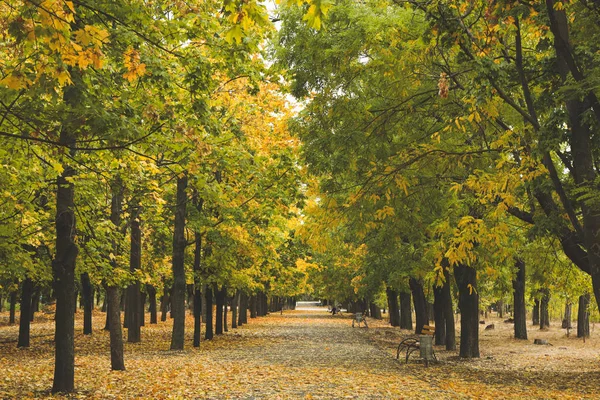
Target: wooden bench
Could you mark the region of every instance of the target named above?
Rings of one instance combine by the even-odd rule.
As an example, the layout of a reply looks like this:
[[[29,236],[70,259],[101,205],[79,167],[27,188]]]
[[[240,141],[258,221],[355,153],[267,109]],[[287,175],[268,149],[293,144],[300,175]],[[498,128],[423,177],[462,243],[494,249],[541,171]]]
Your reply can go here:
[[[355,313],[352,323],[352,327],[354,327],[356,322],[357,323],[359,328],[360,326],[360,325],[362,322],[367,329],[368,327],[366,320],[366,319],[363,313]]]
[[[420,349],[420,336],[415,335],[411,335],[400,342],[397,349],[397,358],[398,360],[401,352],[405,352],[405,362],[407,363],[410,355],[415,351]],[[421,336],[429,336],[433,339],[435,332],[435,327],[428,325],[424,325],[421,331]],[[435,353],[432,345],[432,355],[433,359],[437,361]],[[425,360],[426,364],[427,364],[429,360]]]

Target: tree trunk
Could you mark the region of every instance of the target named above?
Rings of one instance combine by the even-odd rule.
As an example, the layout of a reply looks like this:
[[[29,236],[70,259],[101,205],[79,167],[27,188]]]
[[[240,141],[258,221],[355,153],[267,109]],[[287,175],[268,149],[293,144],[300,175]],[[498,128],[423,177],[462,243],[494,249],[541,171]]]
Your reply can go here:
[[[166,283],[163,283],[164,287],[163,288],[163,294],[161,297],[161,321],[164,322],[167,320],[167,313],[169,310],[170,298],[169,293],[169,289]]]
[[[427,312],[427,304],[422,285],[417,279],[411,277],[409,280],[409,284],[412,294],[414,306],[416,317],[415,334],[421,334],[424,325],[428,325],[429,322]]]
[[[107,311],[110,315],[109,319],[111,369],[121,371],[125,370],[124,357],[123,335],[122,332],[120,314],[119,299],[118,288],[115,286],[107,286],[106,289]]]
[[[250,311],[250,318],[256,318],[257,314],[257,303],[256,299],[257,297],[256,295],[252,295],[249,300],[250,304],[249,303]]]
[[[539,325],[540,323],[540,300],[536,298],[534,300],[534,304],[532,312],[532,324],[535,325]]]
[[[171,345],[171,350],[183,350],[184,346],[185,316],[185,305],[186,283],[184,261],[186,242],[185,233],[186,211],[187,197],[186,193],[187,183],[187,173],[183,172],[177,179],[177,188],[174,229],[172,267],[174,280],[172,297],[171,301],[172,305],[172,313],[174,318]]]
[[[209,284],[204,287],[206,291],[205,296],[206,310],[205,335],[205,339],[208,340],[213,339],[213,293],[212,289]]]
[[[29,347],[30,345],[31,302],[33,289],[33,283],[30,278],[26,278],[23,282],[20,306],[20,321],[17,347]]]
[[[140,315],[140,325],[141,327],[145,326],[145,309],[147,293],[142,291],[141,291],[139,297],[140,295],[140,303],[139,301],[140,309],[139,311]]]
[[[446,326],[444,308],[445,308],[443,292],[443,287],[437,286],[434,285],[433,289],[434,297],[434,312],[435,334],[435,345],[445,345],[446,341]]]
[[[446,350],[450,350],[452,351],[456,350],[456,338],[453,306],[452,302],[450,274],[448,269],[444,268],[445,281],[442,290],[443,305],[443,309],[445,324],[445,331],[446,341],[445,339]]]
[[[550,295],[548,289],[541,289],[542,296],[540,306],[540,330],[545,330],[543,329],[549,328],[549,307]]]
[[[84,272],[80,277],[82,289],[82,297],[84,305],[84,317],[83,334],[86,335],[92,334],[92,319],[93,295],[93,291],[88,272]]]
[[[137,343],[141,341],[141,324],[140,305],[141,301],[140,294],[140,283],[136,279],[127,289],[126,312],[126,319],[128,332],[127,341],[131,343]],[[140,212],[140,208],[138,204],[137,199],[133,199],[130,209],[130,261],[129,270],[133,273],[141,268],[141,241]]]
[[[105,300],[107,311],[106,320],[106,324],[109,331],[111,365],[111,369],[120,371],[125,370],[123,337],[121,319],[121,309],[119,291],[116,286],[105,284],[105,291],[106,293]],[[122,206],[124,187],[120,177],[117,175],[112,185],[111,214],[110,219],[116,230],[121,230],[121,220]],[[113,254],[116,255],[120,253],[119,245],[116,241],[112,243]],[[113,272],[118,266],[116,256],[110,262]]]
[[[381,310],[379,306],[373,302],[371,302],[370,305],[370,314],[372,318],[377,319],[382,319]]]
[[[498,314],[499,319],[500,318],[504,318],[504,304],[503,300],[499,300],[496,305]]]
[[[202,287],[200,278],[201,270],[201,252],[202,244],[200,232],[196,231],[194,234],[194,259],[193,263],[194,281],[194,299],[193,304],[194,324],[193,347],[200,347],[201,329],[202,305]],[[200,204],[195,192],[194,201],[196,208],[200,211],[202,206]]]
[[[31,302],[31,306],[30,311],[31,309],[30,321],[32,322],[34,321],[35,313],[40,311],[39,310],[40,298],[41,292],[41,288],[37,285],[34,284],[33,287],[32,297]],[[0,304],[1,302],[1,297],[0,299]],[[1,310],[1,305],[0,308]]]
[[[75,300],[75,265],[78,252],[78,248],[75,242],[76,226],[74,208],[74,185],[70,180],[75,174],[75,169],[63,163],[63,172],[57,179],[56,206],[56,217],[55,221],[56,235],[55,256],[52,262],[53,280],[53,288],[56,299],[55,328],[55,364],[52,393],[69,393],[74,391],[74,361],[75,357],[74,344],[74,315],[76,307]],[[63,97],[67,105],[77,105],[80,101],[81,92],[77,83],[80,79],[75,72],[71,74],[75,84],[65,87]],[[63,126],[59,138],[59,142],[70,149],[71,156],[75,155],[75,138],[68,126]]]
[[[236,292],[231,302],[231,309],[232,319],[231,326],[232,324],[232,329],[236,329],[238,325],[237,325],[239,297],[240,297],[240,291],[236,289]]]
[[[246,302],[246,294],[242,292],[240,292],[240,297],[238,321],[238,326],[242,326],[245,323],[247,323],[246,318],[245,318],[247,314],[247,310],[245,300]]]
[[[564,317],[562,323],[562,329],[572,329],[572,322],[571,324],[572,318],[572,303],[568,300],[565,305],[565,312]]]
[[[514,319],[514,335],[515,339],[522,339],[527,340],[526,308],[525,301],[525,291],[526,275],[525,262],[519,258],[515,258],[515,265],[517,269],[515,277],[512,282],[513,289]]]
[[[586,292],[586,294],[579,296],[578,307],[577,330],[577,338],[584,338],[589,337],[590,332],[589,323],[589,312],[590,294]]]
[[[400,328],[403,329],[412,330],[412,319],[411,296],[411,292],[405,292],[401,291],[399,295],[400,303]]]
[[[223,286],[220,290],[215,284],[216,313],[215,334],[219,335],[223,334],[223,309],[225,300],[224,291],[226,290]]]
[[[157,324],[157,308],[156,293],[156,289],[153,285],[147,284],[146,289],[148,293],[149,299],[150,324]]]
[[[15,324],[16,302],[17,304],[17,293],[18,292],[14,291],[10,293],[10,297],[9,316],[9,324],[11,325]]]
[[[458,264],[454,268],[454,272],[459,292],[459,305],[461,316],[461,336],[459,356],[463,358],[480,358],[478,337],[479,331],[479,300],[477,290],[476,273],[475,269],[470,267]]]
[[[224,332],[228,332],[228,324],[227,320],[228,316],[228,299],[227,294],[225,289],[224,297],[223,316],[223,330]]]
[[[398,301],[398,295],[396,291],[390,288],[387,288],[386,291],[387,298],[388,300],[389,318],[391,326],[398,327],[400,326],[400,317]]]

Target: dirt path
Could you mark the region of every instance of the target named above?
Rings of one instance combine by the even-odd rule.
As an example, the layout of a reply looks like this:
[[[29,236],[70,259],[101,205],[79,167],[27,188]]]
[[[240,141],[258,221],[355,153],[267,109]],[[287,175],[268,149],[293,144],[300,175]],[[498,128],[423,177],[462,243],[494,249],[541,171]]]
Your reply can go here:
[[[110,372],[108,333],[102,330],[105,314],[96,312],[94,318],[94,334],[86,337],[81,334],[81,316],[79,312],[76,330],[76,393],[70,398],[91,399],[379,399],[439,399],[600,398],[600,372],[594,357],[597,341],[589,341],[584,345],[571,339],[554,338],[559,346],[543,349],[528,342],[507,340],[510,332],[500,329],[482,336],[482,359],[464,362],[456,359],[455,354],[437,350],[442,362],[426,368],[417,362],[406,364],[394,360],[394,349],[403,333],[382,321],[369,320],[370,328],[352,328],[349,316],[332,316],[322,309],[288,311],[250,320],[249,324],[208,341],[203,341],[200,349],[191,348],[193,319],[188,317],[186,329],[186,351],[168,352],[172,327],[171,322],[145,326],[142,330],[142,343],[125,345],[126,372]],[[32,324],[32,348],[16,349],[14,342],[0,343],[0,399],[27,398],[49,398],[53,369],[53,343],[47,332],[52,332],[53,324],[49,317]],[[7,340],[16,337],[17,327],[0,326],[0,338]],[[560,331],[546,333],[560,336]]]

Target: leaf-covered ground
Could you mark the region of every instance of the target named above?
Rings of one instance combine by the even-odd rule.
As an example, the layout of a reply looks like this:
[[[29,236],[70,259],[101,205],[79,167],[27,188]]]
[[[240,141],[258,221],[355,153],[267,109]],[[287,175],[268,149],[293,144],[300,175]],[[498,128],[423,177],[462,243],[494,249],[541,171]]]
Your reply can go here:
[[[93,336],[82,336],[79,318],[76,339],[76,398],[129,399],[163,398],[318,399],[349,398],[370,399],[512,398],[600,398],[600,341],[593,337],[585,343],[577,339],[564,337],[564,331],[554,328],[547,332],[530,331],[530,338],[548,338],[554,346],[539,346],[511,339],[511,325],[496,321],[496,330],[481,332],[482,359],[474,361],[459,361],[454,353],[436,350],[442,362],[427,368],[413,359],[407,364],[395,360],[395,347],[404,332],[389,327],[383,322],[370,320],[370,329],[352,328],[349,317],[332,316],[323,311],[307,311],[297,310],[251,320],[249,324],[203,343],[199,350],[191,347],[191,317],[188,321],[188,348],[182,352],[169,352],[171,322],[143,327],[141,344],[126,344],[126,372],[110,372],[107,332],[101,330],[104,314],[95,314],[95,330]],[[32,346],[28,349],[16,349],[17,326],[0,325],[0,398],[49,398],[53,371],[52,320],[39,318],[32,326]],[[4,312],[0,321],[7,320]]]

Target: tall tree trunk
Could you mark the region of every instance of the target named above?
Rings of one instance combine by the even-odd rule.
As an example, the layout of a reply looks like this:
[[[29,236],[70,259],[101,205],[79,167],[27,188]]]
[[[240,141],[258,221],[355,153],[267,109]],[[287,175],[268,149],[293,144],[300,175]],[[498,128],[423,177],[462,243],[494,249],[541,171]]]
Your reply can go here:
[[[498,300],[496,305],[499,319],[500,318],[504,318],[504,301],[502,300]]]
[[[256,299],[257,297],[256,295],[252,295],[249,300],[250,314],[250,318],[256,318],[257,314],[257,303]]]
[[[9,325],[11,325],[15,324],[16,305],[17,301],[17,291],[10,292],[9,318]]]
[[[194,315],[194,324],[193,347],[200,347],[201,329],[202,305],[202,287],[200,278],[201,270],[201,234],[197,230],[194,234],[194,262],[193,266],[194,278],[194,303],[193,301],[194,309],[193,311]],[[195,198],[196,206],[200,211],[201,207],[197,203],[197,195]]]
[[[123,338],[121,323],[118,288],[114,286],[106,286],[107,311],[110,315],[109,320],[110,350],[111,360],[111,370],[125,371],[124,357]]]
[[[527,340],[527,327],[526,316],[525,293],[526,273],[525,262],[519,258],[515,258],[515,265],[517,270],[515,277],[512,282],[513,289],[514,319],[514,333],[515,339],[522,339]]]
[[[82,298],[84,305],[84,317],[83,334],[86,335],[92,334],[92,318],[93,296],[93,291],[88,272],[85,272],[80,275],[81,284],[82,288]]]
[[[435,335],[435,345],[445,345],[446,341],[446,328],[444,308],[445,307],[444,300],[443,291],[443,287],[437,286],[434,285],[433,289],[434,295],[434,313]]]
[[[234,296],[231,301],[231,311],[232,319],[231,323],[232,329],[238,328],[237,327],[237,321],[238,315],[237,317],[238,312],[239,294],[240,294],[239,290],[236,290],[236,292]]]
[[[4,293],[0,292],[0,313],[3,312],[3,303],[4,301],[3,294]]]
[[[242,326],[244,323],[248,323],[245,319],[246,314],[247,316],[247,311],[245,303],[246,295],[244,292],[240,292],[239,312],[238,319],[238,326]]]
[[[224,332],[228,332],[228,324],[227,320],[228,316],[228,299],[227,294],[225,289],[224,297],[223,316],[223,330]]]
[[[386,288],[386,293],[388,301],[389,317],[391,326],[397,327],[400,326],[400,317],[398,301],[398,293],[394,290],[390,288]]]
[[[540,323],[540,300],[536,298],[534,300],[534,304],[532,312],[532,324],[535,325],[539,325]]]
[[[107,312],[106,319],[106,324],[109,331],[111,366],[112,370],[122,371],[125,370],[124,357],[124,350],[121,317],[121,308],[119,292],[117,286],[106,284],[105,289],[106,295],[105,299]],[[121,220],[124,186],[122,181],[117,174],[112,184],[111,212],[110,219],[116,230],[121,230]],[[116,255],[120,254],[119,242],[115,241],[112,244],[113,254]],[[110,262],[112,270],[115,271],[118,266],[116,256]]]
[[[411,277],[409,280],[409,284],[412,294],[415,312],[416,316],[415,334],[421,334],[424,325],[428,325],[429,322],[427,312],[427,304],[425,296],[421,282],[416,279]]]
[[[170,291],[168,286],[167,285],[165,281],[163,284],[164,285],[163,290],[163,294],[161,297],[161,321],[164,322],[167,320],[167,313],[169,310],[170,298],[169,291]]]
[[[548,289],[542,289],[541,292],[542,296],[540,306],[540,329],[542,330],[548,328],[550,324],[549,317],[549,307],[550,295]]]
[[[177,188],[174,229],[172,266],[174,281],[172,299],[172,313],[174,318],[171,345],[171,350],[183,350],[184,346],[185,316],[185,303],[186,283],[184,263],[185,249],[186,245],[185,230],[186,211],[187,197],[186,193],[187,185],[187,173],[183,172],[177,179]]]
[[[41,291],[41,287],[38,285],[33,284],[33,289],[31,302],[31,306],[30,311],[31,309],[30,321],[32,322],[34,321],[34,317],[36,312],[39,312],[39,308]],[[1,297],[0,299],[0,304],[1,302]],[[0,308],[1,310],[1,305]]]
[[[148,293],[149,299],[150,324],[157,324],[157,309],[156,292],[156,288],[152,285],[147,283],[146,288],[146,289]]]
[[[593,153],[597,147],[593,141],[594,134],[597,130],[594,125],[600,122],[600,106],[593,89],[589,89],[580,96],[569,96],[565,102],[568,115],[569,141],[572,157],[572,173],[576,186],[582,190],[597,190],[597,181],[598,176]],[[584,82],[587,78],[580,66],[574,58],[575,52],[570,44],[569,22],[566,10],[557,8],[554,0],[545,0],[550,28],[554,38],[554,49],[556,53],[556,65],[564,83],[568,83],[570,76],[577,82]],[[600,307],[600,204],[596,201],[585,200],[580,202],[583,223],[580,227],[573,210],[566,210],[572,225],[584,241],[587,252],[593,289],[598,306]],[[561,180],[553,179],[554,185],[562,200],[561,189],[557,187]],[[548,154],[547,159],[552,162]]]
[[[571,324],[572,318],[572,303],[568,300],[565,305],[565,312],[564,317],[562,323],[562,328],[565,329],[572,329],[572,322]]]
[[[26,278],[23,282],[22,286],[22,290],[20,306],[21,307],[20,314],[20,322],[19,329],[18,342],[17,347],[30,347],[30,329],[31,301],[33,289],[33,283],[30,278]]]
[[[586,294],[579,296],[578,307],[577,332],[577,338],[584,338],[589,337],[590,332],[589,323],[589,312],[590,294],[586,292]]]
[[[450,289],[451,284],[449,271],[447,267],[445,267],[444,270],[445,281],[442,290],[443,305],[443,309],[445,324],[445,339],[446,350],[450,350],[452,351],[456,350],[456,337],[454,317],[454,313],[452,301],[451,288]]]
[[[53,280],[53,287],[56,298],[55,329],[55,364],[52,393],[64,392],[69,393],[74,391],[74,361],[75,357],[74,344],[74,315],[76,307],[75,300],[75,266],[78,253],[78,248],[75,242],[76,226],[74,207],[74,185],[70,180],[75,174],[75,170],[69,165],[63,163],[63,172],[57,179],[56,204],[56,217],[55,221],[56,235],[55,256],[52,262]],[[75,106],[80,103],[81,91],[79,87],[80,78],[74,71],[71,75],[75,83],[65,88],[63,98],[66,104],[70,106]],[[75,137],[67,123],[61,130],[59,142],[70,149],[71,156],[75,156]]]
[[[412,321],[411,292],[401,291],[399,295],[400,303],[400,328],[402,329],[413,330]]]
[[[140,314],[140,325],[141,327],[145,326],[145,309],[147,293],[141,290],[140,295],[140,300],[139,304],[140,306],[139,310]]]
[[[474,268],[459,264],[454,267],[454,272],[459,292],[459,305],[461,316],[461,333],[460,350],[459,355],[463,358],[476,358],[480,357],[478,336],[479,332],[479,300],[477,290],[476,272]]]
[[[137,343],[141,341],[141,324],[140,305],[141,301],[140,294],[140,283],[136,279],[127,289],[126,312],[126,319],[128,332],[127,341],[131,343]],[[133,199],[130,208],[130,272],[134,273],[141,268],[141,244],[140,209],[137,199]]]
[[[218,335],[223,334],[223,310],[225,298],[224,293],[225,288],[223,286],[220,290],[215,284],[216,311],[216,315],[215,334]]]
[[[370,312],[371,317],[375,319],[382,319],[381,310],[377,304],[374,303],[376,302],[371,302],[369,306]]]
[[[205,289],[206,316],[205,329],[206,329],[205,334],[205,340],[209,340],[213,338],[213,292],[211,286],[206,284]]]

